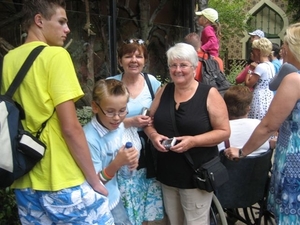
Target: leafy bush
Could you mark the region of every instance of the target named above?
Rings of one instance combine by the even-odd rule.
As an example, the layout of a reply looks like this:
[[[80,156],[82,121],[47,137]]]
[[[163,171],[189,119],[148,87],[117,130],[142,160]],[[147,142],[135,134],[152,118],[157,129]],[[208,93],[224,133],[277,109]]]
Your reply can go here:
[[[93,115],[92,108],[89,106],[83,106],[82,108],[78,109],[76,109],[77,117],[81,125],[83,126],[90,121]]]
[[[8,224],[13,225],[19,225],[21,224],[19,220],[17,205],[16,204],[14,192],[9,188],[5,188],[7,189],[0,189],[0,203],[1,201],[0,210],[0,225]]]
[[[244,69],[244,66],[242,65],[237,64],[233,65],[229,72],[230,73],[226,75],[227,80],[233,85],[237,84],[236,83],[235,80],[237,75]]]

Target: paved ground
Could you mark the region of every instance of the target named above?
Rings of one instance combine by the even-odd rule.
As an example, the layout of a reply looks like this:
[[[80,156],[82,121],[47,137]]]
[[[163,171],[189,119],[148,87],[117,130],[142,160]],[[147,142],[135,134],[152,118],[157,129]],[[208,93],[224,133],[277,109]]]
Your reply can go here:
[[[168,225],[167,221],[165,220],[167,219],[164,219],[160,221],[151,222],[147,225]],[[234,225],[244,225],[246,224],[240,221],[237,221]],[[264,225],[264,223],[262,220],[261,225]],[[243,215],[242,211],[240,211],[241,215]],[[227,224],[229,225],[233,225],[234,224]],[[275,220],[274,223],[272,224],[275,224]]]

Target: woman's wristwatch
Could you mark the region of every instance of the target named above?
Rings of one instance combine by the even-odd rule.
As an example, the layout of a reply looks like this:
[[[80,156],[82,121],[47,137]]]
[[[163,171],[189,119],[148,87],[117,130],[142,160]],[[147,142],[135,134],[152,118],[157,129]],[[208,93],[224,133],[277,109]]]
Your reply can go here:
[[[241,148],[240,150],[239,148],[239,158],[242,159],[240,158],[245,158],[246,156]]]
[[[248,70],[248,74],[252,74],[254,72],[252,70]]]

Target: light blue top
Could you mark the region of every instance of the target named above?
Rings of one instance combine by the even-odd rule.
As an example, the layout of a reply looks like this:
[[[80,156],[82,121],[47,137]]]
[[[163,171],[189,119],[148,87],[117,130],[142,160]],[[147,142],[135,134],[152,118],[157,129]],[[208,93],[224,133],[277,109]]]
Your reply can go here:
[[[274,59],[273,61],[272,59],[272,64],[274,65],[275,73],[276,75],[279,71],[279,70],[282,65],[280,61],[278,59]]]
[[[140,115],[142,111],[142,108],[145,107],[150,108],[152,101],[151,94],[149,90],[147,84],[145,79],[144,87],[142,91],[136,98],[131,98],[131,96],[127,105],[129,112],[127,116],[128,117],[132,117],[138,115]],[[153,75],[149,74],[148,75],[149,79],[152,86],[153,92],[155,94],[160,86],[161,86],[161,82],[156,79]],[[122,74],[120,74],[107,78],[110,79],[114,79],[122,81]]]
[[[102,137],[99,133],[94,127],[91,122],[90,122],[83,127],[89,147],[94,166],[97,173],[101,171],[110,164],[115,157],[119,149],[122,145],[122,136],[124,132],[125,128],[123,123],[120,124],[119,128],[111,131],[107,130],[107,131]],[[109,192],[108,196],[109,200],[109,209],[111,210],[119,203],[120,197],[120,193],[117,182],[116,175],[110,181],[105,184],[105,186]],[[99,126],[103,126],[100,123]]]

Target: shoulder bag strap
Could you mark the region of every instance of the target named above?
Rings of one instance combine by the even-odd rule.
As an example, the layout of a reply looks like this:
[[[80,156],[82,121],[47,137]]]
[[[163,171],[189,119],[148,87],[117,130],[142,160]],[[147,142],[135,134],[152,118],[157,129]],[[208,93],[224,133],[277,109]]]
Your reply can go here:
[[[175,135],[178,136],[179,136],[178,128],[177,127],[175,117],[175,112],[173,102],[175,101],[170,101],[170,115],[172,122],[173,128],[175,132]],[[192,168],[194,170],[195,170],[194,168],[194,164],[192,159],[189,153],[190,152],[185,151],[184,154],[184,155],[186,158],[189,164]]]
[[[143,73],[144,77],[146,82],[151,95],[153,101],[154,97],[154,92],[149,78],[147,73]]]
[[[17,89],[20,85],[25,77],[27,73],[34,61],[40,53],[46,46],[42,45],[33,49],[28,56],[18,72],[12,83],[8,89],[5,95],[9,96],[11,99]],[[54,109],[53,113],[46,121],[42,123],[41,127],[38,131],[36,135],[37,138],[39,138],[46,124],[50,118],[51,118],[55,111],[55,109]],[[0,63],[1,63],[0,77],[0,88],[1,86],[2,74],[3,60]]]
[[[44,46],[39,46],[34,49],[33,49],[18,72],[12,83],[8,89],[5,95],[6,95],[11,98],[13,98],[12,97],[17,89],[18,88],[25,77],[32,64],[41,51],[46,47]]]

